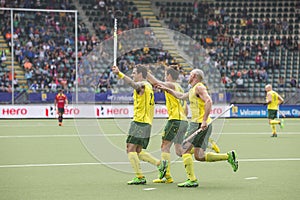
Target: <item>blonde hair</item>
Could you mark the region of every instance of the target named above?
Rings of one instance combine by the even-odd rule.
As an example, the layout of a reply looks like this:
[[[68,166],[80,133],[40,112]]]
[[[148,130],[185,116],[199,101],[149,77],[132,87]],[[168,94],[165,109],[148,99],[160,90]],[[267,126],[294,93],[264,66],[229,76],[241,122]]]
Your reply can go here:
[[[203,81],[204,79],[204,72],[202,70],[198,69],[194,69],[190,72],[194,74],[195,74],[197,78],[199,81]]]

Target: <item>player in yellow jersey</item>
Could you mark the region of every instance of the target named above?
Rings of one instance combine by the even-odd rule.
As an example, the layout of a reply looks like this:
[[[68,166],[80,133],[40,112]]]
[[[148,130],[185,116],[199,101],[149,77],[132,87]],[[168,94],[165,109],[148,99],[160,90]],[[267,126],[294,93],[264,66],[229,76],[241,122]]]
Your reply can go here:
[[[147,76],[147,68],[141,65],[137,65],[132,72],[132,79],[121,72],[119,70],[117,66],[113,66],[112,70],[120,79],[124,79],[125,83],[129,84],[134,90],[133,98],[134,102],[134,113],[133,120],[131,123],[127,139],[126,140],[127,146],[127,150],[128,158],[134,171],[136,175],[131,181],[128,181],[128,184],[131,185],[146,184],[146,180],[142,172],[140,165],[140,160],[145,161],[157,166],[158,170],[160,174],[159,178],[164,178],[168,164],[166,160],[161,161],[155,158],[150,154],[142,150],[146,149],[149,143],[152,125],[154,114],[154,93],[151,84],[146,80]]]
[[[168,166],[165,178],[161,179],[156,179],[152,181],[155,183],[172,183],[173,181],[170,170],[170,149],[173,143],[174,143],[175,150],[176,154],[180,157],[182,156],[182,149],[181,145],[188,126],[187,117],[188,110],[186,100],[179,100],[169,93],[165,92],[166,105],[168,112],[168,121],[165,126],[164,131],[162,137],[161,152],[162,150],[161,156],[163,160],[168,160],[169,166]],[[164,86],[179,92],[183,93],[184,91],[180,85],[175,81],[178,79],[179,73],[176,64],[165,68],[165,82],[161,81],[157,79],[149,72],[147,77],[150,83],[154,85],[154,86],[160,84]],[[218,146],[213,142],[212,147],[216,152],[220,151]]]
[[[266,102],[268,110],[268,116],[269,124],[271,125],[272,133],[271,137],[277,137],[276,126],[276,125],[280,125],[281,128],[283,128],[284,124],[283,120],[276,120],[279,105],[283,103],[284,99],[276,92],[272,90],[272,86],[269,84],[268,83],[265,87],[265,91],[267,92],[266,98]]]
[[[236,154],[234,150],[227,153],[221,153],[219,154],[211,152],[206,153],[205,151],[207,147],[209,138],[211,134],[212,130],[212,124],[208,125],[211,119],[209,116],[212,108],[212,101],[210,96],[207,91],[207,89],[203,83],[204,78],[204,74],[202,70],[198,69],[195,69],[190,72],[189,82],[191,89],[186,93],[181,93],[166,87],[162,85],[158,85],[158,88],[162,89],[175,96],[176,98],[190,101],[191,114],[192,116],[191,121],[189,124],[186,137],[187,137],[200,128],[204,130],[195,136],[192,141],[188,141],[185,145],[182,146],[183,150],[182,157],[188,179],[184,182],[177,185],[180,187],[198,187],[198,182],[194,172],[194,167],[192,155],[191,150],[194,146],[194,158],[199,161],[209,162],[222,161],[228,161],[231,165],[235,173],[238,169],[238,163]]]
[[[168,112],[168,121],[165,126],[164,131],[162,137],[161,152],[161,156],[162,160],[168,160],[169,164],[166,173],[165,178],[161,179],[159,178],[152,181],[155,183],[172,183],[173,181],[170,170],[170,163],[171,159],[170,152],[170,148],[174,142],[175,151],[178,156],[182,157],[182,150],[181,145],[188,126],[187,117],[187,104],[185,100],[180,100],[176,98],[172,95],[166,92],[165,93],[166,105]],[[165,82],[159,80],[155,78],[152,74],[148,72],[147,78],[149,82],[155,86],[156,85],[160,84],[179,92],[184,92],[180,85],[175,81],[178,79],[179,73],[176,69],[176,66],[170,66],[165,69]]]

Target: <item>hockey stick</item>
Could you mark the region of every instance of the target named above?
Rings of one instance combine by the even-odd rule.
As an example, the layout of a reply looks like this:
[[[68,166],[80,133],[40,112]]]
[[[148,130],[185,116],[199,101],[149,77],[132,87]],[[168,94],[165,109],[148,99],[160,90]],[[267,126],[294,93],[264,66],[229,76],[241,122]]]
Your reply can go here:
[[[113,54],[114,52],[113,57],[113,65],[116,66],[117,64],[117,42],[118,38],[117,33],[117,18],[115,18],[114,21],[114,35],[113,40],[114,38],[113,42],[114,40],[114,45],[113,52],[114,50]]]
[[[198,134],[202,131],[202,128],[200,128],[197,130],[185,139],[182,144],[184,145],[186,143],[190,141]],[[228,108],[227,108],[220,114],[211,120],[208,124],[209,125],[211,124],[216,120],[222,116],[234,106],[232,103]]]

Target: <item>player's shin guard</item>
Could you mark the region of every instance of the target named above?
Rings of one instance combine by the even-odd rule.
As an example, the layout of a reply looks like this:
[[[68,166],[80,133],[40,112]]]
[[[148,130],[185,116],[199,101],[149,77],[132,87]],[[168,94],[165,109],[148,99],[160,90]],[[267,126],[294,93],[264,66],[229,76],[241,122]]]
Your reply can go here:
[[[221,161],[226,160],[228,159],[228,155],[226,154],[219,154],[211,152],[205,154],[205,158],[206,162],[210,162]]]
[[[272,133],[272,134],[276,134],[276,126],[275,125],[271,125]]]
[[[196,179],[194,171],[194,168],[192,156],[190,153],[186,153],[188,154],[184,154],[182,155],[183,161],[185,168],[186,173],[189,180],[193,181],[197,180]]]
[[[136,174],[136,176],[140,178],[141,177],[143,177],[142,170],[141,172],[140,162],[138,156],[136,152],[129,152],[128,154],[128,158],[134,171]]]
[[[149,153],[144,151],[142,151],[138,154],[138,158],[143,161],[150,163],[156,166],[159,165],[160,161],[154,157]]]

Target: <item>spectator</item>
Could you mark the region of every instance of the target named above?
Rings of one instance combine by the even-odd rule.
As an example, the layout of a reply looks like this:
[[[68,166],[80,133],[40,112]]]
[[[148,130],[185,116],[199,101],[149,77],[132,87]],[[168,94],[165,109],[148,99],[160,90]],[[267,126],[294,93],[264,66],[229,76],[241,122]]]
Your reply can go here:
[[[221,83],[225,84],[223,85],[231,84],[232,82],[232,81],[228,76],[227,78],[226,74],[223,74],[221,78]]]
[[[242,77],[238,77],[238,79],[236,81],[236,87],[238,91],[245,89],[244,88],[244,79]]]
[[[266,72],[265,68],[261,68],[259,71],[259,80],[261,80],[263,82],[267,82],[268,76],[267,72]]]
[[[290,83],[291,87],[296,87],[297,83],[296,78],[295,77],[291,77]]]
[[[281,76],[279,76],[278,83],[278,87],[284,88],[285,86],[285,81],[283,77]]]
[[[39,88],[39,86],[36,80],[34,80],[34,82],[30,85],[29,89],[33,92],[35,93],[35,91],[36,93]]]

